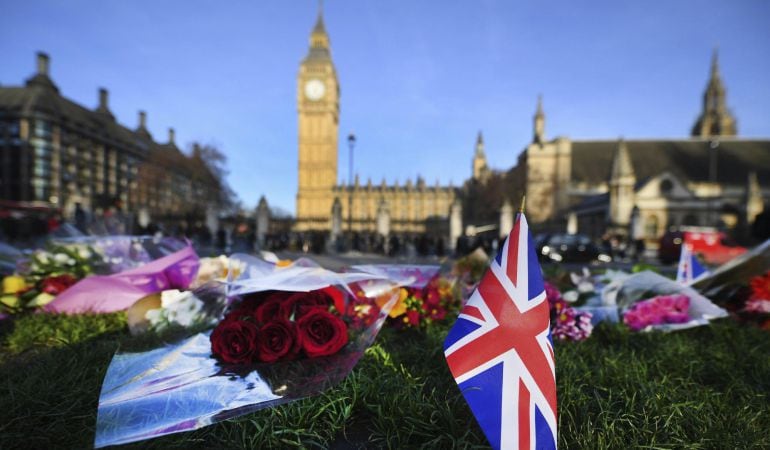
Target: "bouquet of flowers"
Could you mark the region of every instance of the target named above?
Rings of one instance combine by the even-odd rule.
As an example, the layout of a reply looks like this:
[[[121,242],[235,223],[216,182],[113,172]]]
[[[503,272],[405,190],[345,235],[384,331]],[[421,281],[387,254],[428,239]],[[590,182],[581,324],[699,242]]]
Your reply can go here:
[[[100,259],[99,255],[87,246],[65,245],[51,244],[47,248],[34,251],[28,258],[20,260],[17,265],[18,274],[10,275],[3,279],[3,290],[0,299],[0,310],[10,313],[16,313],[28,308],[36,308],[44,306],[51,302],[55,297],[73,285],[79,280],[93,273],[94,268]]]
[[[692,288],[650,271],[643,271],[624,278],[615,286],[611,297],[624,317],[623,321],[633,329],[647,331],[655,329],[666,331],[678,330],[708,324],[710,320],[727,317],[728,313]]]
[[[624,313],[623,318],[624,323],[630,327],[633,331],[638,331],[652,325],[673,324],[680,324],[690,322],[690,317],[688,313],[690,304],[690,300],[686,295],[678,294],[672,295],[662,295],[636,303]]]
[[[770,270],[767,273],[753,277],[749,281],[750,292],[748,292],[748,297],[739,313],[744,320],[755,323],[764,329],[770,330]]]
[[[570,305],[563,297],[560,291],[551,283],[545,282],[545,291],[547,299],[549,303],[552,328],[551,329],[552,336],[559,340],[579,341],[587,339],[593,331],[592,316],[591,312],[580,311]]]
[[[380,276],[359,272],[342,274],[328,271],[307,260],[299,260],[284,268],[243,254],[229,258],[242,269],[238,276],[231,269],[226,288],[225,309],[213,330],[196,334],[170,346],[144,352],[117,354],[107,370],[100,397],[95,440],[96,447],[126,443],[198,428],[239,415],[319,393],[341,381],[352,369],[376,336],[398,296],[397,285]]]
[[[437,321],[444,320],[449,312],[460,308],[460,304],[454,291],[455,279],[442,277],[439,273],[440,267],[427,265],[359,265],[352,268],[359,271],[384,276],[401,286],[396,304],[389,311],[388,324],[397,328],[423,328]]]
[[[390,312],[388,322],[396,328],[423,328],[437,321],[444,320],[450,310],[459,309],[459,302],[455,301],[451,281],[437,276],[422,288],[409,287],[405,288],[400,288],[398,301]]]
[[[311,358],[335,354],[348,343],[348,327],[341,314],[345,309],[342,293],[331,286],[323,289],[309,292],[286,292],[276,291],[253,294],[246,297],[230,311],[211,333],[212,354],[221,362],[227,364],[246,364],[263,362],[268,363],[291,360],[303,357]]]

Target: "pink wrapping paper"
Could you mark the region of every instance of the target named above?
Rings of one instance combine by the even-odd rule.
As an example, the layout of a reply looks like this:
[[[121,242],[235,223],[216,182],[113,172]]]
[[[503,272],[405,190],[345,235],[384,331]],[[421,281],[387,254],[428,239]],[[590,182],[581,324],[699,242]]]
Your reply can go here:
[[[148,294],[168,289],[187,289],[196,276],[199,265],[199,258],[190,245],[181,250],[153,261],[142,266],[111,275],[105,276],[93,275],[80,281],[59,295],[42,309],[46,312],[74,314],[81,313],[109,313],[127,309],[138,300]]]

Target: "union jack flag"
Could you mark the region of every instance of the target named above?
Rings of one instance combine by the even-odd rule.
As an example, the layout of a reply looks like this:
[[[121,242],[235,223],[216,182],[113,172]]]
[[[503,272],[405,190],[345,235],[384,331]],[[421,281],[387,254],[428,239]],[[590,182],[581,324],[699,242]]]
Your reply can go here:
[[[556,447],[557,425],[557,405],[554,352],[550,335],[549,307],[546,297],[541,271],[525,217],[520,213],[508,238],[478,286],[471,296],[445,340],[444,349],[449,368],[469,406],[493,448],[543,449]]]
[[[701,265],[689,244],[683,242],[681,246],[680,260],[678,266],[676,281],[687,285],[691,284],[700,278],[709,274],[710,273],[706,268]]]

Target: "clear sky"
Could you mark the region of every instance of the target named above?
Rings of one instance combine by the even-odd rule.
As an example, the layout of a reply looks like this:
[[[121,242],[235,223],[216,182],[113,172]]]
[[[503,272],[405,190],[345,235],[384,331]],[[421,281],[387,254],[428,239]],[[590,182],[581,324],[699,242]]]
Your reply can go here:
[[[353,130],[358,139],[353,162],[364,183],[369,176],[378,184],[384,176],[389,184],[422,175],[430,183],[459,184],[469,176],[476,133],[483,130],[488,161],[493,168],[508,169],[529,141],[537,94],[543,93],[547,136],[563,135],[573,138],[631,138],[686,137],[697,116],[707,79],[712,49],[719,45],[721,71],[728,90],[727,102],[737,118],[740,136],[770,137],[770,2],[765,0],[513,1],[326,0],[323,13],[341,86],[339,179],[348,180],[346,135]],[[98,87],[109,88],[111,109],[121,123],[134,129],[139,109],[147,110],[149,127],[157,141],[165,142],[169,125],[176,129],[177,143],[185,145],[195,140],[215,144],[229,157],[229,181],[246,206],[253,207],[263,193],[271,204],[294,213],[297,155],[296,74],[317,14],[316,0],[212,1],[186,0],[144,1],[5,1],[0,10],[0,85],[19,85],[33,73],[36,50],[50,54],[52,76],[65,96],[88,107],[96,107]]]

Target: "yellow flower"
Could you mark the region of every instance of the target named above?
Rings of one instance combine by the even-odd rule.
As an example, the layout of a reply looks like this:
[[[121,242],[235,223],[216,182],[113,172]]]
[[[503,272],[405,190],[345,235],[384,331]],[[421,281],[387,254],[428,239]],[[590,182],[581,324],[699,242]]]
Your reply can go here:
[[[27,286],[26,282],[23,277],[16,275],[12,275],[4,278],[2,283],[3,289],[3,294],[14,294],[26,288]]]
[[[284,259],[276,262],[276,266],[279,267],[286,267],[292,264],[292,261],[288,259]]]
[[[396,303],[390,311],[389,315],[392,319],[402,315],[406,312],[407,308],[405,300],[408,296],[408,292],[402,287],[399,292],[399,297]]]

